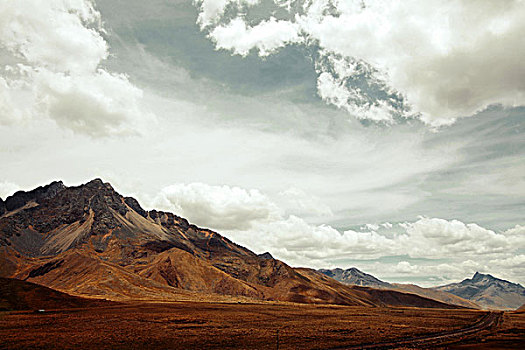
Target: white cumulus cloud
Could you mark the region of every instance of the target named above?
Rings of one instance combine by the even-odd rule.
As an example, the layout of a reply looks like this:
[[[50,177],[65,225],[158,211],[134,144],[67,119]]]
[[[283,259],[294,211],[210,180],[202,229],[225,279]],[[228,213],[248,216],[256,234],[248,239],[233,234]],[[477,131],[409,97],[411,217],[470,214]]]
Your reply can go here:
[[[126,76],[109,72],[100,66],[101,62],[108,58],[109,52],[108,44],[103,37],[100,14],[90,0],[53,0],[47,1],[22,0],[1,2],[0,7],[0,48],[4,57],[8,57],[10,62],[14,64],[4,66],[4,76],[0,78],[0,100],[10,100],[0,107],[0,117],[3,123],[34,117],[46,117],[56,121],[59,125],[79,133],[83,133],[93,136],[104,136],[114,134],[127,134],[137,131],[139,124],[153,119],[152,115],[140,107],[142,92],[130,82]]]
[[[138,130],[141,120],[148,120],[148,114],[141,110],[139,102],[142,97],[142,91],[129,82],[126,76],[112,73],[100,69],[90,74],[74,76],[61,73],[55,73],[40,70],[34,73],[34,86],[38,97],[45,102],[43,107],[46,114],[50,116],[61,126],[80,133],[84,133],[94,136],[103,136],[113,134],[131,134]]]
[[[29,63],[56,71],[93,71],[98,65],[101,59],[105,59],[108,54],[108,46],[100,32],[100,15],[94,8],[90,1],[82,0],[65,1],[61,0],[38,1],[32,0],[4,1],[0,8],[0,35],[2,46],[19,56],[23,57]]]
[[[215,42],[218,49],[223,49],[230,50],[242,56],[246,56],[252,48],[257,49],[260,56],[266,56],[272,53],[277,49],[283,47],[288,44],[297,43],[303,40],[299,35],[299,25],[286,21],[277,21],[274,17],[270,17],[270,19],[262,22],[253,27],[248,26],[242,18],[235,18],[226,25],[221,25],[216,27],[211,31],[210,36]]]
[[[220,186],[215,186],[199,183],[177,184],[163,188],[154,201],[157,206],[173,211],[180,215],[187,217],[190,221],[206,227],[229,230],[245,230],[250,229],[254,221],[267,219],[277,208],[267,197],[257,190],[246,190],[238,187]]]
[[[197,21],[203,28],[212,24],[218,21],[223,13],[224,13],[228,4],[234,4],[238,6],[245,5],[252,5],[257,4],[260,0],[195,0],[194,3],[200,10],[199,16]]]

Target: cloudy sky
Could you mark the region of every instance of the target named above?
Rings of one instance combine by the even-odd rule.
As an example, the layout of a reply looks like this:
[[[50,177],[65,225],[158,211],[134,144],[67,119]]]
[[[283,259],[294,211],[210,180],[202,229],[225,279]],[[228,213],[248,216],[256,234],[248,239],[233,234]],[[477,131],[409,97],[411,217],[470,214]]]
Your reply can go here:
[[[145,207],[170,210],[199,225],[214,229],[258,253],[267,251],[293,266],[359,268],[388,281],[435,285],[463,279],[478,270],[525,284],[525,2],[520,0],[381,1],[377,0],[100,0],[21,0],[0,2],[0,197],[4,198],[19,189],[29,189],[59,179],[72,186],[100,176],[123,194],[134,195]]]

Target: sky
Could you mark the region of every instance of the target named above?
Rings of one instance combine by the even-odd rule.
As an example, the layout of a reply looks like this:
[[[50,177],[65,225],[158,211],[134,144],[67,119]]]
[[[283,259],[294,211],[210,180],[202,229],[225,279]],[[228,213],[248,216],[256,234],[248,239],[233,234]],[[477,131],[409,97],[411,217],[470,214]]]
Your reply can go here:
[[[0,198],[56,180],[75,186],[100,176],[122,194],[135,196],[145,208],[171,211],[200,226],[211,228],[258,253],[267,252],[291,265],[316,268],[355,267],[390,282],[406,282],[429,286],[459,281],[478,271],[525,284],[525,0],[382,1],[378,0],[150,0],[21,0],[0,2]]]

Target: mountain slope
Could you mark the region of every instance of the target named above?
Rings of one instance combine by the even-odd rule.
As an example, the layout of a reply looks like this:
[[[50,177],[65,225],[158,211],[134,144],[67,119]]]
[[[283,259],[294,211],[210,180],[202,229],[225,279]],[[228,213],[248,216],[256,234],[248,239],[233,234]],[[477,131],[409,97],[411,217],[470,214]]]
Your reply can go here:
[[[445,291],[472,301],[487,309],[512,310],[516,309],[525,303],[525,288],[519,284],[496,278],[488,274],[481,274],[476,272],[472,279],[466,279],[460,282],[434,288],[438,291]]]
[[[136,299],[175,300],[198,295],[225,295],[268,300],[374,306],[407,304],[412,306],[435,307],[449,307],[443,303],[400,292],[371,293],[369,289],[343,285],[313,270],[293,268],[267,254],[260,256],[212,231],[200,228],[171,213],[144,210],[135,199],[119,195],[108,183],[96,179],[80,186],[67,187],[61,182],[55,182],[28,192],[19,191],[5,200],[6,210],[0,218],[0,275],[30,281],[75,295],[119,300]]]
[[[332,270],[326,269],[321,269],[320,272],[344,284],[370,287],[380,289],[385,289],[398,291],[417,295],[442,302],[448,304],[469,308],[479,308],[479,306],[475,303],[452,294],[442,291],[435,290],[430,288],[424,288],[410,284],[392,284],[381,280],[369,274],[363,272],[356,268],[350,268],[346,270],[337,268]]]
[[[0,311],[5,310],[28,310],[74,308],[108,305],[114,304],[108,301],[88,299],[77,297],[56,291],[52,289],[28,282],[15,279],[5,278],[0,278]]]
[[[439,291],[432,288],[425,288],[412,284],[404,284],[394,283],[392,285],[392,289],[422,296],[440,301],[449,304],[461,306],[474,309],[479,309],[480,307],[477,303],[444,291]]]

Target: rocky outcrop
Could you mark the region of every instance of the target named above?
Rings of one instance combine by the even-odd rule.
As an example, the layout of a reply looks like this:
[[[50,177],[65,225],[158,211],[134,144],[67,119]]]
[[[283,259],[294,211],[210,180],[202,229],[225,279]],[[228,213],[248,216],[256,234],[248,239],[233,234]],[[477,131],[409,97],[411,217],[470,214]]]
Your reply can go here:
[[[2,216],[6,211],[6,207],[5,203],[1,197],[0,200],[0,216]]]
[[[123,201],[121,196],[108,184],[104,184],[99,178],[82,185],[75,187],[65,187],[61,181],[57,181],[29,192],[20,191],[7,198],[6,203],[7,210],[11,211],[10,215],[0,220],[0,245],[9,245],[30,256],[37,256],[50,253],[55,253],[68,249],[74,248],[86,242],[91,235],[103,235],[122,226],[119,216],[125,216],[130,209]],[[84,223],[89,220],[88,228]]]
[[[274,259],[272,255],[268,252],[264,252],[266,253],[259,254],[258,257],[262,259]]]
[[[55,181],[48,185],[39,187],[31,191],[27,192],[23,191],[19,191],[15,193],[11,196],[7,197],[5,201],[5,207],[7,211],[15,210],[24,206],[28,203],[32,201],[39,203],[43,200],[51,198],[55,196],[65,188],[64,184],[60,181]]]
[[[143,217],[146,218],[148,214],[148,212],[142,208],[138,201],[135,198],[131,197],[124,197],[124,202],[132,209],[138,213]]]

